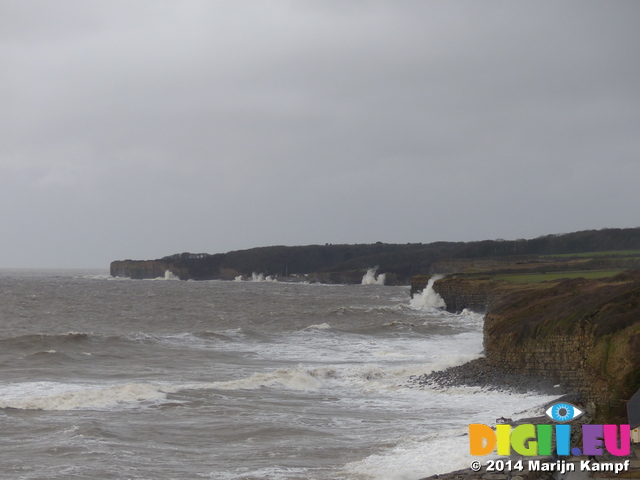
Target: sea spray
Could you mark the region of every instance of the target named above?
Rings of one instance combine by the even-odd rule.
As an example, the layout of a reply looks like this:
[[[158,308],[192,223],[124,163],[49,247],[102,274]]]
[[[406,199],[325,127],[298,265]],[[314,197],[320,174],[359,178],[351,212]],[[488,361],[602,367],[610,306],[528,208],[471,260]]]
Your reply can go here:
[[[414,295],[410,302],[410,306],[417,309],[434,308],[446,308],[446,303],[442,298],[433,288],[433,284],[439,279],[443,278],[443,275],[435,275],[430,278],[426,287],[421,293]]]
[[[262,273],[257,273],[253,272],[252,275],[251,281],[254,282],[277,282],[276,278],[270,275],[266,276]]]
[[[164,275],[164,280],[178,280],[179,278],[172,272],[168,269],[166,269]]]
[[[367,272],[362,279],[362,285],[384,285],[385,281],[385,274],[381,274],[376,277],[375,273],[379,267],[375,267],[373,268],[369,268]]]

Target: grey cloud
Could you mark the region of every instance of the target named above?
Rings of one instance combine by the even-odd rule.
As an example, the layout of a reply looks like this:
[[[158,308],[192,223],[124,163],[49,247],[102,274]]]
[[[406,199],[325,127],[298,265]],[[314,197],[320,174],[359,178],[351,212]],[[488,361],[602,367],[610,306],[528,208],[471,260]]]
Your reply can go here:
[[[159,256],[185,250],[214,252],[262,245],[340,242],[461,240],[526,237],[555,232],[610,226],[636,226],[639,104],[637,35],[637,2],[444,2],[286,2],[67,2],[5,2],[0,8],[0,60],[6,73],[0,85],[0,197],[16,206],[0,212],[0,221],[10,226],[5,252],[42,245],[43,254],[27,261],[11,253],[0,254],[0,266],[105,266],[111,258]],[[72,239],[85,238],[80,249]]]

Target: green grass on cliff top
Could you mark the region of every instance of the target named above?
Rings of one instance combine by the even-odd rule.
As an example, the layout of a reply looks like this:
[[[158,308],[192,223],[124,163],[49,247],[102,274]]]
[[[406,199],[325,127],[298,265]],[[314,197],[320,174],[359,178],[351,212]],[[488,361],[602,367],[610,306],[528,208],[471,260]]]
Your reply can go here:
[[[551,281],[569,278],[580,278],[593,279],[609,277],[619,273],[624,270],[612,270],[600,271],[597,270],[593,271],[564,272],[542,273],[504,275],[496,276],[495,279],[516,283],[538,283],[547,281]]]
[[[635,257],[640,256],[640,250],[617,250],[615,251],[605,251],[595,252],[575,253],[563,254],[545,255],[541,255],[540,258],[565,258],[578,257],[582,258],[599,257],[605,256],[618,257]]]

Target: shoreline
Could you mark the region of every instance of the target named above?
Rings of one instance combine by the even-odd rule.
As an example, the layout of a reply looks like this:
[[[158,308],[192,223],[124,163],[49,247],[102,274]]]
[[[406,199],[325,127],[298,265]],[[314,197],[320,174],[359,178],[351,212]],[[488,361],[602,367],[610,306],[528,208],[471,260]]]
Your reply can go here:
[[[486,357],[481,357],[457,366],[449,367],[444,370],[436,371],[420,375],[413,375],[409,377],[408,386],[412,388],[419,388],[430,387],[440,390],[460,386],[480,387],[492,391],[500,391],[524,394],[525,393],[535,393],[560,397],[566,395],[576,395],[564,385],[556,383],[552,380],[539,376],[503,372],[488,364]]]
[[[522,375],[503,372],[488,364],[485,357],[480,357],[464,364],[417,376],[411,376],[408,383],[409,388],[433,388],[441,390],[459,386],[479,387],[487,390],[521,394],[532,393],[558,397],[556,399],[539,405],[544,408],[559,401],[565,401],[573,403],[580,401],[580,394],[541,376]],[[462,469],[420,478],[420,480],[551,480],[557,478],[569,478],[563,473],[556,477],[559,472],[547,471],[529,471],[528,468],[522,470],[489,472],[484,468],[477,472],[470,468]],[[550,419],[543,415],[515,420],[508,418],[499,419],[514,426],[527,423],[534,424],[548,423]],[[607,452],[599,460],[603,462],[621,462],[640,458],[633,448],[630,456],[624,457],[613,457]],[[542,457],[522,457],[514,453],[510,458],[503,458],[504,461],[510,460],[515,461],[522,459],[527,467],[529,459],[551,462],[555,462],[551,457],[541,460]],[[574,424],[590,423],[595,412],[591,407],[587,406],[585,415]],[[607,478],[622,478],[619,474],[595,475],[584,472],[575,472],[582,478],[594,477]],[[568,463],[588,459],[585,457],[569,457],[562,462]],[[486,463],[479,458],[481,464]]]
[[[449,388],[462,386],[477,387],[491,391],[522,394],[533,393],[558,397],[553,402],[561,400],[572,401],[577,400],[577,394],[568,391],[561,385],[555,384],[552,380],[537,376],[528,376],[516,374],[505,373],[494,367],[489,365],[485,357],[481,357],[460,365],[420,375],[409,376],[408,388],[433,388],[437,390],[445,390]],[[512,472],[499,472],[475,471],[469,468],[419,478],[423,480],[506,480],[513,478],[515,480],[553,480],[553,475],[541,472],[516,471]],[[549,419],[545,416],[524,418],[514,421],[509,418],[505,419],[510,424],[530,423],[543,423]],[[514,415],[513,411],[507,415]],[[544,403],[541,407],[548,405]]]

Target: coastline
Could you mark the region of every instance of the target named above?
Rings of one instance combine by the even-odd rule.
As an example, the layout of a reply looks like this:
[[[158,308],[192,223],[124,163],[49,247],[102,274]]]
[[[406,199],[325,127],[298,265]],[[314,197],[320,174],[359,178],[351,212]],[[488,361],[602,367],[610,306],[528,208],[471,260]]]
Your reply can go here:
[[[489,364],[484,356],[461,365],[450,367],[444,370],[431,372],[427,374],[411,376],[407,386],[411,388],[433,388],[440,390],[462,386],[478,387],[491,391],[499,391],[518,394],[533,393],[558,397],[554,402],[559,400],[572,401],[577,400],[577,394],[566,391],[563,387],[546,378],[530,375],[529,376],[503,372]],[[419,480],[546,480],[555,478],[547,472],[520,471],[508,472],[489,472],[485,470],[475,471],[469,468],[423,477]],[[508,419],[511,424],[532,423],[544,423],[548,420],[545,415],[531,418],[525,418],[515,421]],[[549,402],[540,405],[546,406]]]
[[[574,403],[580,402],[580,394],[569,390],[566,385],[556,384],[551,380],[539,376],[508,373],[489,365],[485,357],[480,357],[464,364],[410,378],[408,386],[412,388],[433,388],[441,390],[459,386],[467,386],[478,387],[492,391],[501,391],[507,393],[536,393],[558,397],[554,400],[539,405],[543,409],[559,401]],[[510,458],[503,458],[504,462],[523,460],[523,469],[487,472],[486,467],[478,471],[468,468],[420,478],[420,480],[562,480],[597,478],[640,478],[623,476],[624,472],[620,475],[609,472],[592,472],[576,470],[572,471],[567,469],[568,464],[588,460],[586,456],[570,457],[556,461],[550,457],[523,457],[514,453]],[[615,457],[607,452],[598,459],[602,462],[615,463],[627,461],[631,462],[631,470],[638,470],[640,462],[640,453],[632,448],[631,455],[624,457]],[[550,422],[546,415],[513,420],[509,418],[499,419],[514,426],[522,424],[544,424]],[[528,470],[529,458],[558,465],[559,471]],[[595,414],[595,404],[587,405],[585,414],[572,425],[591,423]],[[581,439],[581,434],[576,431],[572,443]]]
[[[420,388],[429,387],[437,389],[445,389],[458,386],[466,386],[479,387],[493,391],[497,390],[516,393],[529,393],[533,392],[545,395],[557,395],[558,397],[572,393],[564,385],[555,383],[550,379],[539,376],[504,372],[490,365],[485,357],[480,357],[464,364],[447,368],[447,369],[417,376],[411,376],[409,380],[409,386],[413,388]]]

